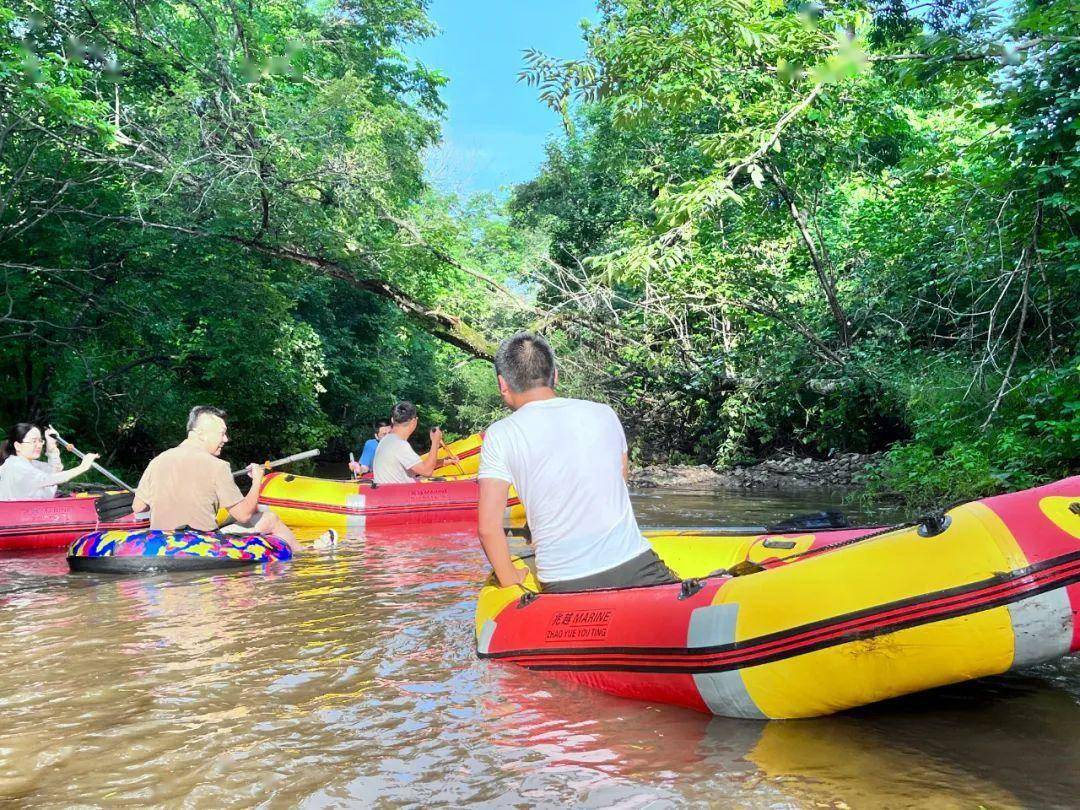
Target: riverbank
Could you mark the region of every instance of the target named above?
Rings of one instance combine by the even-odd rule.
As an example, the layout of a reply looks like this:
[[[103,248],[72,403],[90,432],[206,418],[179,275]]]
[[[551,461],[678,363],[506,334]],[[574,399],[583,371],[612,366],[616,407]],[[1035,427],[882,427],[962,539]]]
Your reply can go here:
[[[657,488],[707,491],[717,489],[745,488],[762,489],[849,488],[856,485],[858,476],[879,462],[883,454],[841,453],[827,459],[816,459],[786,455],[778,455],[754,465],[717,470],[707,465],[653,465],[631,471],[629,482],[632,487],[644,489]]]

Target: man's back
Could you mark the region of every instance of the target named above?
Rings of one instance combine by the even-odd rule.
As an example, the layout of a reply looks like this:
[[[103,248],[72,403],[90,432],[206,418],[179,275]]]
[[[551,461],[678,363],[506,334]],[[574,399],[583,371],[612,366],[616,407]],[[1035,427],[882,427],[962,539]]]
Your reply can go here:
[[[412,483],[416,480],[408,471],[422,460],[406,441],[394,433],[390,433],[379,442],[372,461],[373,478],[376,484],[387,484]]]
[[[189,438],[151,460],[137,487],[136,497],[151,506],[151,528],[169,531],[185,525],[197,530],[212,531],[217,527],[216,515],[218,508],[235,506],[243,497],[230,472],[228,464],[205,450]]]
[[[525,507],[537,555],[539,579],[548,582],[580,578],[614,567],[649,549],[637,527],[623,475],[622,458],[626,450],[625,436],[617,417],[608,405],[559,397],[528,402],[510,416],[492,425],[484,435],[479,478],[498,478],[513,483]]]

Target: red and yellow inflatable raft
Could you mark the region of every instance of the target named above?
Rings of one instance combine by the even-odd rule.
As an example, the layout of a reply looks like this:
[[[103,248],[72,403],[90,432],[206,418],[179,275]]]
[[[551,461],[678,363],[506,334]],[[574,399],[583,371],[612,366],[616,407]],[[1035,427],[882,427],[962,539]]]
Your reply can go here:
[[[943,520],[893,529],[748,536],[660,535],[649,538],[658,553],[685,581],[675,585],[566,594],[533,594],[489,583],[480,593],[475,625],[479,656],[516,664],[621,696],[680,705],[725,716],[766,719],[818,716],[942,685],[1000,673],[1067,655],[1080,647],[1080,476],[1042,487],[972,502],[947,511]],[[538,587],[530,574],[525,588]]]
[[[81,536],[94,531],[146,529],[150,522],[145,519],[139,520],[132,515],[104,520],[99,517],[96,507],[99,497],[78,495],[57,498],[0,502],[0,551],[48,550],[65,548]]]
[[[289,526],[334,528],[348,532],[362,531],[365,527],[476,520],[479,487],[476,479],[424,481],[411,484],[373,485],[369,482],[322,479],[278,473],[272,473],[265,478],[260,492],[259,503],[269,507]],[[524,509],[512,489],[505,514],[510,521],[524,519]]]

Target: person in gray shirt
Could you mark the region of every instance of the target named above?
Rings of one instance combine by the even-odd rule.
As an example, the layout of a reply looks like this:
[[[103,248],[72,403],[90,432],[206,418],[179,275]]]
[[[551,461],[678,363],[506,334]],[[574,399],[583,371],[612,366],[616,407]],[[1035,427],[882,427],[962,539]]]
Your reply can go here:
[[[442,442],[442,430],[438,427],[433,427],[430,432],[430,451],[422,459],[411,447],[407,441],[415,431],[418,423],[417,408],[410,402],[404,401],[396,404],[391,412],[391,430],[379,443],[372,462],[374,483],[378,485],[387,484],[412,483],[419,477],[432,475],[438,463],[438,451]]]

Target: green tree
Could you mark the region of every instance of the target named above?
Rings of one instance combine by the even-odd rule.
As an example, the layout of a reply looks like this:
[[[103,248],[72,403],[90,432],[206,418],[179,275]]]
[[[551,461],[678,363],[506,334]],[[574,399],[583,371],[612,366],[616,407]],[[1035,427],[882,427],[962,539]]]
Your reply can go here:
[[[1076,46],[1066,1],[1032,5],[1006,24],[981,5],[937,4],[922,12],[863,4],[798,8],[737,0],[638,2],[604,2],[600,22],[587,32],[588,57],[569,63],[531,53],[525,75],[568,120],[566,140],[553,146],[537,180],[518,189],[513,206],[519,221],[546,226],[563,269],[581,259],[580,289],[558,284],[552,308],[576,307],[604,325],[589,345],[609,360],[598,381],[634,423],[646,444],[728,462],[783,446],[823,454],[832,449],[875,449],[909,436],[936,458],[955,448],[997,447],[1001,431],[1022,431],[1027,439],[999,453],[979,450],[982,469],[941,488],[972,493],[1065,473],[1077,460],[1066,381],[1075,381],[1077,285],[1067,280],[1075,271],[1075,198],[1070,189],[1075,151]],[[1032,415],[1019,427],[1026,397],[1060,408],[1061,421]],[[949,422],[938,406],[962,415],[933,443],[924,426]],[[627,193],[595,192],[598,182],[618,177]],[[912,490],[886,471],[889,487]],[[892,459],[902,469],[902,447]],[[589,211],[587,226],[574,214]]]
[[[134,462],[178,437],[183,411],[196,402],[214,401],[233,412],[237,453],[246,456],[354,440],[400,396],[413,396],[426,409],[454,422],[457,410],[442,381],[470,357],[491,357],[491,342],[458,312],[483,325],[495,307],[489,295],[510,266],[483,255],[481,223],[492,211],[457,220],[423,182],[421,152],[438,139],[442,77],[405,58],[401,45],[431,32],[421,0],[306,2],[288,0],[123,3],[106,1],[74,5],[6,3],[0,18],[0,128],[0,257],[10,304],[0,335],[6,420],[52,417]]]

